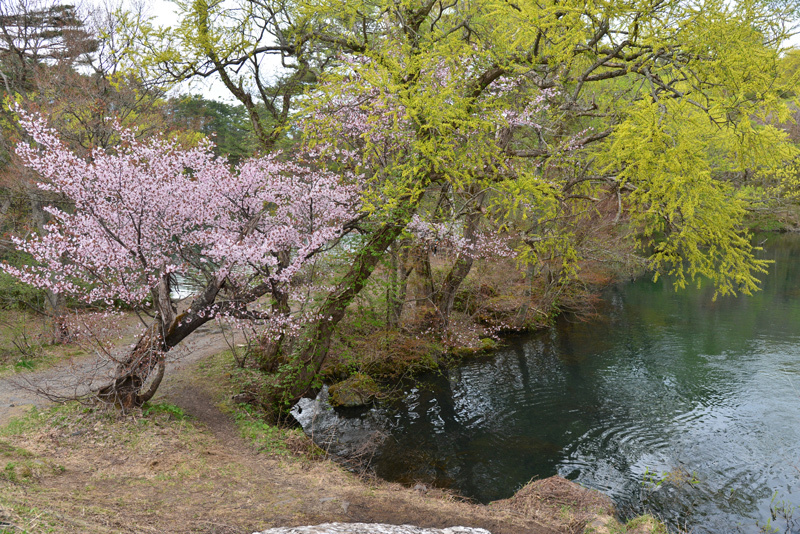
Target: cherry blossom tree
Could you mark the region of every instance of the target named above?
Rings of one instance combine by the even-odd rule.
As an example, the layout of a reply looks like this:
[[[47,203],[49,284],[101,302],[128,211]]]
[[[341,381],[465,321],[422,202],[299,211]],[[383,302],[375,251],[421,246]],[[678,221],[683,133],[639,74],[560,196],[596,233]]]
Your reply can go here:
[[[257,321],[275,333],[296,327],[289,313],[276,314],[268,296],[288,293],[290,284],[314,256],[338,240],[358,216],[360,187],[358,176],[346,171],[328,172],[314,152],[314,165],[298,155],[289,162],[278,154],[247,160],[234,170],[213,156],[209,142],[189,149],[165,140],[138,141],[131,130],[117,128],[121,142],[116,151],[97,149],[85,160],[71,152],[41,117],[20,112],[22,124],[35,143],[16,147],[21,159],[44,178],[38,186],[67,199],[69,207],[48,206],[52,218],[46,233],[27,239],[15,239],[16,247],[32,256],[36,263],[22,269],[3,264],[3,270],[32,285],[70,295],[85,302],[127,307],[152,314],[149,326],[129,353],[118,358],[114,380],[97,392],[101,398],[127,409],[151,399],[165,372],[165,354],[207,321],[220,317]],[[185,309],[179,310],[173,288],[178,276],[202,281],[202,288]]]

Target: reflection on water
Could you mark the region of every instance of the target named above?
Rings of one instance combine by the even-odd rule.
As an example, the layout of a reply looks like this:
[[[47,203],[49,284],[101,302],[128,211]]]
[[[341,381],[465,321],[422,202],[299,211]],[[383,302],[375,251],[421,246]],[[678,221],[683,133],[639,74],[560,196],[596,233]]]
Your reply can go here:
[[[410,391],[393,419],[392,435],[377,458],[378,475],[406,482],[424,480],[450,487],[484,502],[507,497],[532,478],[559,474],[612,495],[620,509],[638,512],[652,509],[676,525],[692,527],[695,532],[758,532],[770,517],[770,501],[777,491],[777,500],[800,507],[800,262],[799,236],[772,237],[765,255],[776,260],[765,280],[763,290],[753,297],[712,299],[713,290],[704,287],[675,294],[669,285],[642,280],[608,290],[602,320],[584,324],[564,321],[548,332],[515,339],[491,358],[469,363]]]

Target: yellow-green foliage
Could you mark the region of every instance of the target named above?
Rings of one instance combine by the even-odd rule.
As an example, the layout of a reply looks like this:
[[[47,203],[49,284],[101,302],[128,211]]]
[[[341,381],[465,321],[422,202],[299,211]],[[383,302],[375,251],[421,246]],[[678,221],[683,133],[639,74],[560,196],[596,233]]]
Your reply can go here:
[[[263,61],[264,32],[273,34],[297,67],[313,63],[321,66],[297,110],[314,132],[308,144],[341,147],[343,141],[332,110],[343,97],[361,94],[370,116],[362,127],[358,169],[368,180],[362,206],[370,221],[391,222],[404,226],[424,196],[444,190],[468,200],[486,194],[485,214],[520,237],[518,251],[522,262],[556,264],[558,277],[573,277],[580,262],[581,225],[590,224],[603,198],[614,198],[644,238],[653,269],[674,275],[678,288],[707,276],[722,294],[753,291],[766,264],[755,259],[742,223],[748,199],[720,179],[727,173],[751,169],[786,181],[785,165],[797,152],[771,124],[787,119],[789,110],[783,99],[799,78],[791,60],[780,58],[789,36],[784,20],[792,15],[786,8],[756,0],[683,0],[610,2],[606,0],[455,0],[297,0],[272,7],[242,0],[229,4],[184,0],[176,2],[182,21],[177,29],[160,28],[127,14],[122,30],[140,45],[129,50],[142,76],[187,77],[216,70],[232,93],[247,106],[248,93],[272,106],[239,66]],[[546,102],[527,127],[512,127],[507,117],[537,98]]]
[[[783,134],[770,126],[754,127],[748,119],[735,126],[724,127],[712,120],[708,113],[688,101],[668,99],[663,101],[641,100],[632,105],[626,119],[616,130],[609,148],[600,158],[610,170],[618,171],[619,182],[634,189],[629,198],[634,210],[631,218],[642,230],[646,245],[652,249],[651,264],[659,272],[666,272],[674,277],[676,287],[684,287],[688,280],[699,282],[699,277],[710,278],[723,295],[738,291],[748,294],[757,288],[756,274],[766,272],[766,262],[755,258],[747,235],[741,228],[746,206],[744,200],[731,185],[715,178],[719,172],[742,169],[745,162],[750,168],[773,168],[794,155],[795,149],[786,143]]]
[[[460,4],[419,28],[401,17],[426,16],[419,2],[305,0],[299,7],[308,20],[335,14],[341,25],[327,30],[341,38],[346,48],[369,61],[331,73],[323,90],[329,99],[343,96],[336,90],[352,91],[349,81],[356,75],[365,90],[378,90],[399,104],[416,127],[416,138],[386,173],[391,177],[371,207],[425,188],[432,175],[440,174],[456,189],[466,190],[470,183],[492,184],[498,192],[494,199],[506,217],[551,221],[563,213],[567,172],[546,172],[555,163],[553,153],[545,165],[516,173],[511,180],[496,179],[504,170],[502,150],[492,136],[503,125],[502,112],[514,108],[509,101],[476,92],[477,73],[490,73],[493,67],[510,73],[527,72],[532,68],[563,70],[552,77],[554,86],[578,94],[588,75],[611,71],[628,60],[626,56],[572,78],[569,69],[584,70],[592,63],[578,52],[597,32],[597,20],[627,31],[638,42],[626,67],[639,75],[640,89],[606,110],[615,114],[620,122],[612,127],[611,142],[597,153],[603,172],[614,177],[616,186],[633,188],[627,201],[651,251],[651,267],[674,276],[677,288],[704,277],[711,279],[721,294],[756,290],[756,275],[765,271],[765,263],[754,258],[748,237],[741,227],[746,205],[733,188],[719,180],[721,172],[747,169],[774,170],[795,156],[783,133],[762,122],[787,116],[787,109],[774,89],[779,72],[777,49],[764,44],[779,32],[772,14],[763,5],[747,1],[733,5],[716,0],[695,4],[674,1],[653,10],[648,3],[562,2],[557,3],[482,1]],[[575,274],[578,258],[568,226],[542,232],[520,249],[522,261],[534,262],[542,256],[561,258],[561,277]],[[358,33],[366,21],[387,25],[380,42]],[[589,196],[598,190],[588,182],[579,193]],[[514,97],[528,99],[537,94],[535,87]],[[465,25],[476,37],[465,38]]]

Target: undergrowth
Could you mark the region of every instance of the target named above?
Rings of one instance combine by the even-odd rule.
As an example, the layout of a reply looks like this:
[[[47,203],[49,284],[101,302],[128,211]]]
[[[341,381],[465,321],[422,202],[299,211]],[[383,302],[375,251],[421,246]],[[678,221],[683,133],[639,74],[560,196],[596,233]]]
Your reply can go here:
[[[261,453],[282,457],[297,457],[314,460],[325,457],[325,453],[303,434],[302,430],[294,427],[288,421],[281,425],[270,424],[265,413],[258,405],[234,400],[243,392],[254,392],[253,399],[263,385],[264,375],[256,369],[237,366],[231,351],[225,351],[203,361],[200,365],[200,370],[210,382],[217,385],[218,408],[232,416],[242,438],[252,445]]]

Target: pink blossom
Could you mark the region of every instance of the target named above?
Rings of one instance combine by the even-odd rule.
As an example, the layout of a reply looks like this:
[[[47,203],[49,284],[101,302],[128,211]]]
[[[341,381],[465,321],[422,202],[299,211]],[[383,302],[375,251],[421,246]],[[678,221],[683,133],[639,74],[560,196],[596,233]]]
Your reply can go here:
[[[120,302],[133,307],[141,306],[164,276],[229,280],[240,292],[263,283],[287,285],[313,255],[342,236],[344,225],[359,213],[360,178],[352,173],[327,171],[323,159],[296,155],[291,159],[280,154],[247,160],[234,170],[213,156],[209,141],[189,149],[161,139],[138,141],[132,131],[117,127],[122,144],[114,150],[95,149],[87,161],[69,151],[42,117],[18,110],[22,124],[36,143],[18,145],[17,152],[26,164],[42,176],[39,187],[63,197],[70,208],[51,206],[46,209],[52,217],[45,234],[13,241],[19,249],[34,257],[34,265],[18,268],[5,264],[0,267],[28,284],[71,295],[86,302]],[[219,313],[219,306],[203,311],[208,317]]]

